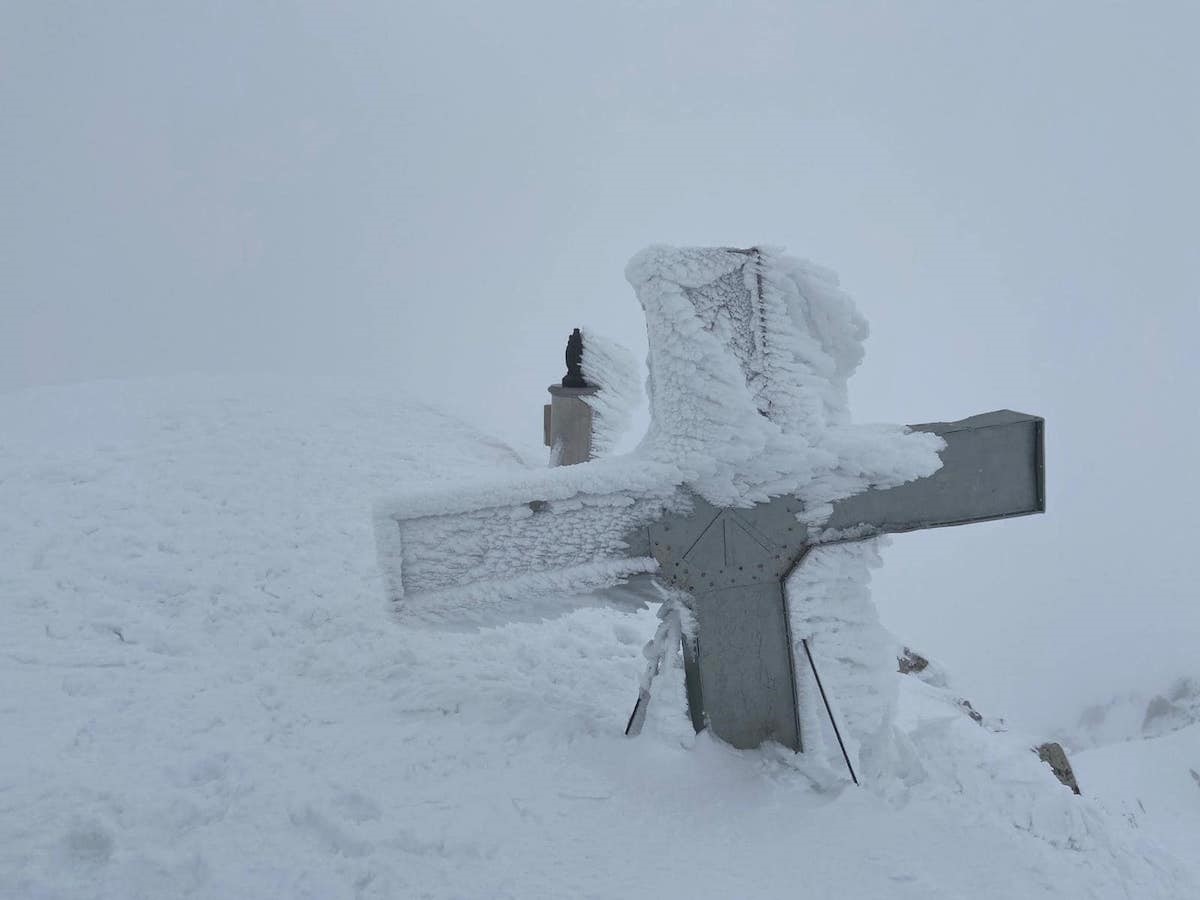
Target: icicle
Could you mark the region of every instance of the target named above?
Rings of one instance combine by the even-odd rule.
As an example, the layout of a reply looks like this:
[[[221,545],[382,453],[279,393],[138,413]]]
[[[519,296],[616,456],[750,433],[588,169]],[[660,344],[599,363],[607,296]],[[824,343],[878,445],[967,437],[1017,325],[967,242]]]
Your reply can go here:
[[[588,383],[600,389],[596,393],[582,398],[593,412],[592,441],[592,456],[598,458],[613,455],[620,440],[631,427],[634,409],[641,403],[643,396],[639,366],[633,353],[621,344],[589,328],[584,328],[583,335],[582,373]]]

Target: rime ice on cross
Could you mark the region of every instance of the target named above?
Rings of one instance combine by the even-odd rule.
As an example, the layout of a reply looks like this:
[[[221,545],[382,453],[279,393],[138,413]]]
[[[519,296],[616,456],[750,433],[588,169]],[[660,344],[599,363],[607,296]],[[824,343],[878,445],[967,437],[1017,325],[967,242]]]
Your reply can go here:
[[[690,595],[698,630],[684,645],[687,694],[693,722],[740,748],[774,740],[800,751],[804,745],[789,608],[783,585],[821,545],[865,540],[880,534],[967,523],[1044,511],[1043,422],[1037,417],[1002,410],[954,422],[900,428],[850,424],[845,382],[861,358],[865,324],[828,272],[768,250],[654,247],[636,256],[626,271],[647,316],[652,426],[632,454],[396,498],[376,510],[380,557],[402,620],[455,627],[543,617],[600,599],[594,591],[647,572]]]

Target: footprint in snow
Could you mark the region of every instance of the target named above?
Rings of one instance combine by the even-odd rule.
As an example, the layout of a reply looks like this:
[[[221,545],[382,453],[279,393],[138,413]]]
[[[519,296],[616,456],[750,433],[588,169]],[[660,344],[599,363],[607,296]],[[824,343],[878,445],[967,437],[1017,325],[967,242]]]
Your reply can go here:
[[[112,855],[115,841],[107,829],[97,822],[80,822],[70,829],[62,840],[62,846],[68,861],[77,865],[99,865],[108,862]]]
[[[374,801],[360,793],[354,791],[339,794],[333,801],[335,806],[344,817],[357,824],[361,824],[367,821],[375,821],[381,819],[381,809]]]

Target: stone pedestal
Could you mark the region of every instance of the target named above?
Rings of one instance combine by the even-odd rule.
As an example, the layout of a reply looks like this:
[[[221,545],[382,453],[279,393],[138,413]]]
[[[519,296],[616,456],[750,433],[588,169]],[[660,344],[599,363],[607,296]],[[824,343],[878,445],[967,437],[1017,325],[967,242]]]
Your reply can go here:
[[[596,393],[596,387],[574,388],[551,385],[548,389],[551,395],[551,402],[546,408],[544,427],[545,444],[551,448],[551,465],[572,465],[588,461],[591,457],[592,445],[593,411],[583,399]]]

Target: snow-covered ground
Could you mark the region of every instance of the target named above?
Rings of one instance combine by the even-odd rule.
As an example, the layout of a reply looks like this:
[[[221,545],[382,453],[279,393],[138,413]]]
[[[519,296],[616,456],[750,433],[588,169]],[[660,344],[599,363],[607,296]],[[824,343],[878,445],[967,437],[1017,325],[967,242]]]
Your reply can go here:
[[[1132,828],[1150,831],[1179,858],[1190,862],[1194,869],[1200,869],[1200,723],[1159,737],[1118,743],[1089,750],[1073,757],[1074,769],[1082,787],[1107,808],[1126,817]]]
[[[327,898],[503,897],[1176,898],[1200,898],[1200,782],[1200,733],[1195,726],[1158,739],[1090,750],[1073,759],[1085,796],[1073,797],[1028,750],[1028,740],[979,728],[934,687],[905,677],[898,720],[914,754],[906,779],[859,789],[779,747],[739,752],[690,729],[677,670],[660,679],[643,735],[623,738],[655,616],[594,608],[549,621],[455,635],[401,627],[386,605],[372,530],[372,503],[396,490],[519,468],[514,452],[376,383],[193,377],[35,389],[0,398],[0,898]]]

